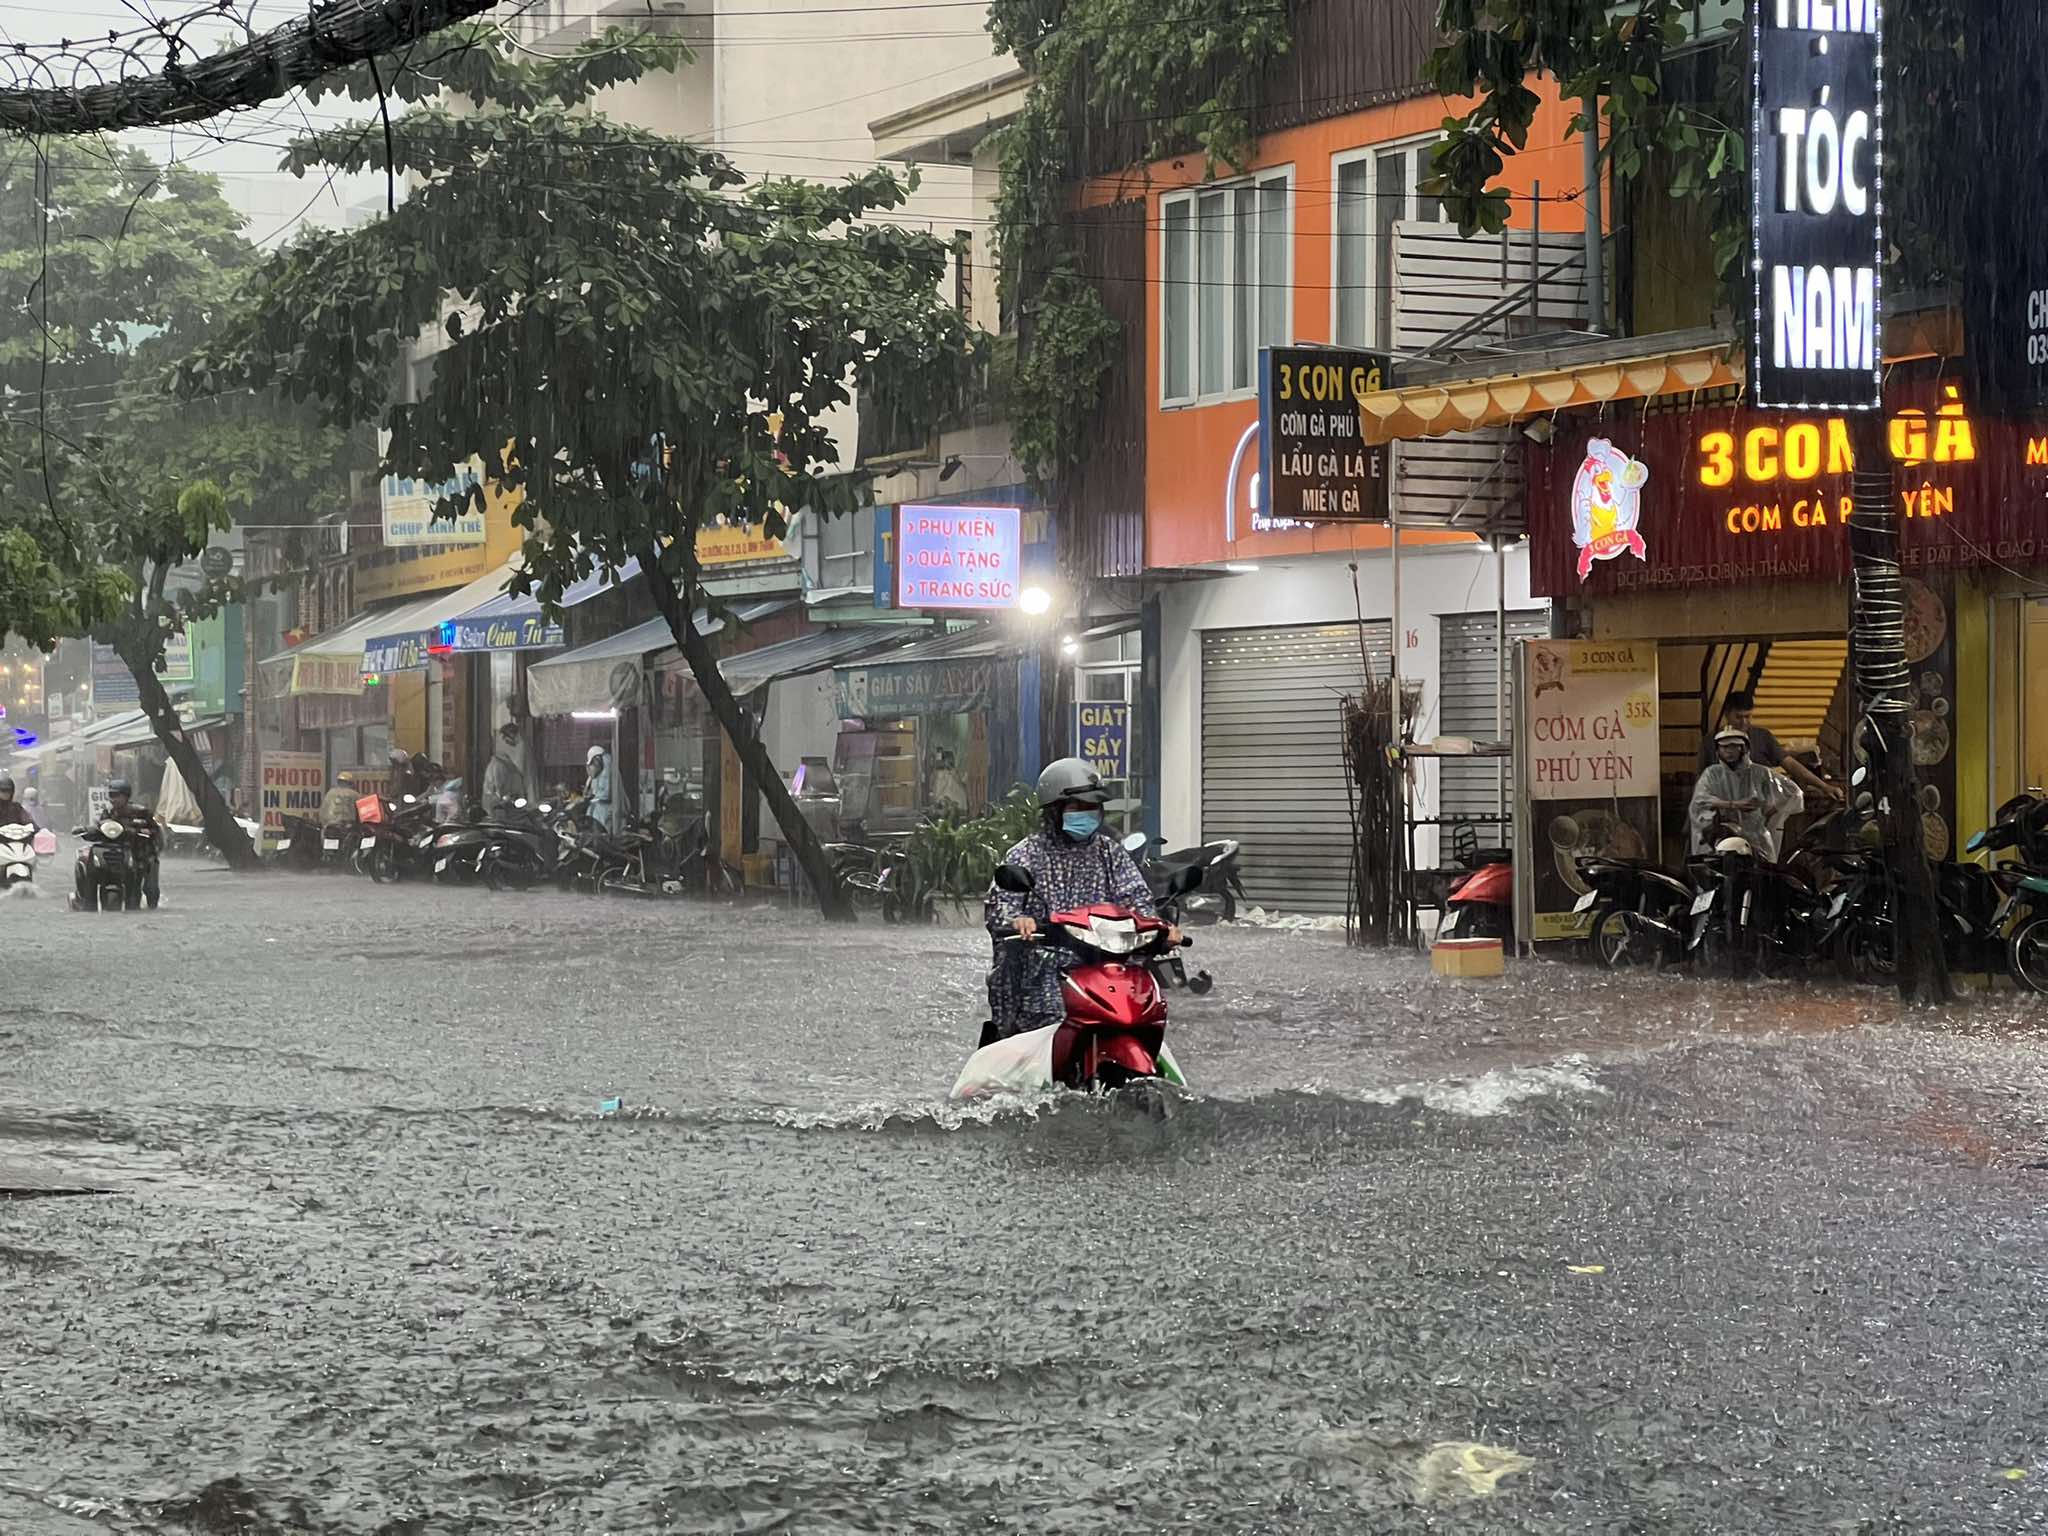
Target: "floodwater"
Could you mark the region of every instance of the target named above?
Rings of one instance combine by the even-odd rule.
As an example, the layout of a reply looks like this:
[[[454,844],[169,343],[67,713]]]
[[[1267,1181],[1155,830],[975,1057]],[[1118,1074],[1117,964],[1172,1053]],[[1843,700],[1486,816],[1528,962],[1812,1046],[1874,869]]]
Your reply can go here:
[[[798,913],[370,887],[347,877],[242,879],[173,865],[156,917],[76,917],[53,898],[1,903],[0,1166],[111,1193],[0,1201],[0,1532],[325,1533],[767,1531],[2016,1531],[2048,1529],[2047,1250],[2048,1010],[2006,995],[1913,1020],[1880,994],[1617,981],[1549,964],[1494,984],[1438,982],[1412,957],[1357,954],[1319,933],[1204,932],[1194,953],[1219,979],[1210,998],[1176,998],[1173,1041],[1198,1095],[1166,1122],[1075,1098],[960,1110],[943,1102],[979,1018],[981,945],[973,932],[826,928]]]

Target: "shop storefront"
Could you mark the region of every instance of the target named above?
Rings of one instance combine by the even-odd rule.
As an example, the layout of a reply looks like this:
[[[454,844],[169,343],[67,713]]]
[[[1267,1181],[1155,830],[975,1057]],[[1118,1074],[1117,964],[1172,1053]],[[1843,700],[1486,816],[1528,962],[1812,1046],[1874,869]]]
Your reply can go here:
[[[696,810],[708,811],[717,796],[728,748],[664,619],[657,618],[601,640],[533,662],[525,674],[526,709],[534,724],[534,749],[541,782],[553,792],[583,783],[585,755],[591,745],[604,745],[621,771],[620,793],[644,815],[652,812],[658,785]],[[733,605],[741,631],[726,644],[746,649],[785,637],[801,619],[792,601],[776,598]],[[696,628],[707,637],[720,636],[725,624],[700,609]]]
[[[847,837],[907,831],[931,814],[976,815],[1037,772],[1037,663],[993,626],[979,626],[921,640],[834,671],[839,726],[831,768],[838,787],[840,826]]]
[[[1240,842],[1247,894],[1261,905],[1308,913],[1342,913],[1347,901],[1352,828],[1339,701],[1371,676],[1384,680],[1391,670],[1395,611],[1400,612],[1403,687],[1417,699],[1416,738],[1462,733],[1481,741],[1500,739],[1493,725],[1501,630],[1511,638],[1548,629],[1548,609],[1530,598],[1526,547],[1517,543],[1497,553],[1474,539],[1404,535],[1398,599],[1392,559],[1354,554],[1258,563],[1257,568],[1169,587],[1163,595],[1159,671],[1161,828],[1172,845],[1228,838]],[[1501,790],[1495,766],[1475,763],[1452,766],[1453,806],[1497,818]],[[1420,868],[1437,863],[1439,763],[1419,760],[1416,805],[1426,823],[1416,832],[1411,857]],[[1354,536],[1363,543],[1387,530],[1359,529]]]
[[[1832,778],[1843,774],[1851,736],[1849,601],[1850,430],[1844,420],[1689,404],[1681,409],[1615,411],[1600,419],[1560,420],[1553,444],[1528,454],[1532,579],[1537,592],[1572,603],[1592,638],[1658,640],[1665,742],[1663,778],[1667,834],[1682,816],[1704,734],[1716,725],[1729,692],[1754,693],[1757,719]],[[2048,498],[2048,436],[2013,423],[1973,419],[1955,387],[1933,372],[1898,370],[1888,394],[1888,423],[1908,593],[1907,656],[1912,672],[1915,750],[1929,851],[1949,855],[2029,773],[2029,735],[2040,734],[2039,760],[2048,764],[2048,707],[2028,713],[2029,591],[2048,556],[2039,510]]]

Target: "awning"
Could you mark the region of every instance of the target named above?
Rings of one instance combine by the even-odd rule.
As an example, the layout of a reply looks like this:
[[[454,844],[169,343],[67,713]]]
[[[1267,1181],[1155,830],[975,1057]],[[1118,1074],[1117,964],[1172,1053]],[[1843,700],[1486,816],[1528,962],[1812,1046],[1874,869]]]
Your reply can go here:
[[[839,714],[848,719],[890,719],[970,713],[995,707],[999,657],[1018,655],[1020,648],[995,626],[979,625],[963,630],[932,636],[877,654],[863,664],[836,668],[835,679]]]
[[[131,730],[139,724],[147,731],[147,715],[140,709],[133,709],[93,722],[66,738],[67,743],[78,745],[109,745],[111,737]]]
[[[846,628],[824,629],[721,659],[720,673],[735,693],[743,695],[781,679],[808,674],[894,645],[900,637],[873,623]]]
[[[1438,436],[1511,423],[1555,411],[1665,395],[1682,395],[1741,384],[1745,374],[1740,348],[1721,339],[1672,349],[1665,347],[1575,362],[1532,357],[1517,371],[1443,384],[1418,383],[1359,396],[1364,439],[1373,444]]]
[[[125,724],[94,739],[94,745],[116,750],[155,743],[158,738],[146,715],[138,712],[132,720],[123,717]],[[195,732],[218,727],[226,723],[224,716],[212,715],[181,723],[188,737]]]
[[[475,607],[460,611],[443,624],[439,644],[454,652],[494,651],[559,647],[564,643],[563,627],[546,619],[537,596],[513,593],[502,589]],[[565,588],[558,603],[567,610],[637,578],[641,568],[633,558],[615,573],[599,569]]]
[[[430,611],[432,606],[453,593],[422,599],[413,599],[360,615],[351,622],[295,648],[264,659],[259,665],[263,669],[290,666],[290,680],[286,692],[293,696],[309,694],[357,696],[363,692],[363,665],[365,645],[375,636],[402,632],[416,628],[413,616]]]
[[[364,641],[358,667],[365,676],[424,668],[431,653],[444,648],[443,628],[448,622],[481,604],[504,596],[505,583],[512,578],[516,557],[462,587],[423,600],[391,615],[388,623]]]
[[[565,715],[580,711],[596,711],[637,704],[640,698],[642,657],[675,648],[666,620],[658,618],[531,666],[526,676],[528,709],[532,715]],[[785,599],[739,605],[733,610],[741,623],[749,623],[789,606]],[[717,634],[724,624],[700,608],[694,619],[699,635]]]

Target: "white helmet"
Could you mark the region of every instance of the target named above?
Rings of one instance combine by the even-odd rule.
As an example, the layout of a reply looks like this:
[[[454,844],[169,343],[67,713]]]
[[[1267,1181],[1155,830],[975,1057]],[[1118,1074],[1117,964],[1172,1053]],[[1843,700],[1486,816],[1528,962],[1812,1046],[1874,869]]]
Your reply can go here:
[[[606,749],[602,744],[592,744],[586,752],[586,767],[594,763],[605,755]]]
[[[1715,852],[1719,854],[1728,854],[1751,855],[1754,847],[1746,837],[1738,836],[1727,836],[1715,844]]]

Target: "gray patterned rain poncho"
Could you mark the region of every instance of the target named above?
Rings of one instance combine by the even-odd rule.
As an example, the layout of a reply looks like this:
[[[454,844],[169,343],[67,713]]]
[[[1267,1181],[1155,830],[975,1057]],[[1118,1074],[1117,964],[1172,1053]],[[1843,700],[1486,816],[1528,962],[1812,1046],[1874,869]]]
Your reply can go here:
[[[1010,849],[1003,861],[1029,870],[1035,882],[1030,893],[1012,893],[992,886],[985,901],[985,919],[991,930],[1025,915],[1044,925],[1052,912],[1107,902],[1147,916],[1157,915],[1148,885],[1127,851],[1112,836],[1100,832],[1086,842],[1074,843],[1058,833],[1042,829]],[[997,942],[988,984],[990,1009],[998,1035],[1006,1036],[1063,1020],[1060,977],[1074,957],[1068,952],[1042,944]]]

